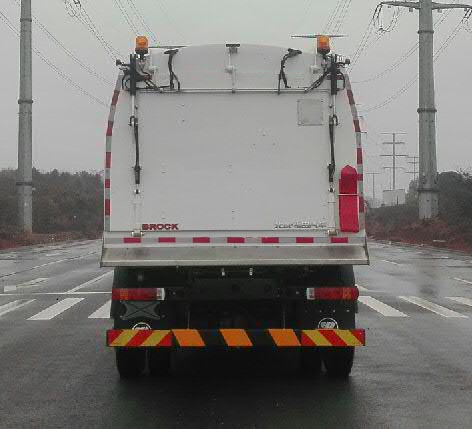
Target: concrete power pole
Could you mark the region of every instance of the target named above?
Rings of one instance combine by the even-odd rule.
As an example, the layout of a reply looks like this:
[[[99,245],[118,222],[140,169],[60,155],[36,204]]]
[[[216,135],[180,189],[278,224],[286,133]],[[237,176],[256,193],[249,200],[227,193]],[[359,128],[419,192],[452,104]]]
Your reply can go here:
[[[372,176],[372,181],[373,199],[373,207],[371,208],[375,208],[376,204],[376,200],[375,195],[376,197],[376,191],[375,176],[378,175],[383,174],[379,172],[369,172],[371,173],[367,173],[367,174]]]
[[[33,102],[32,97],[32,21],[31,0],[21,0],[21,12],[20,59],[20,69],[19,110],[18,154],[17,186],[18,194],[18,225],[21,232],[32,233],[32,106]]]
[[[419,183],[418,187],[419,209],[419,219],[430,219],[436,217],[439,211],[438,199],[439,195],[436,151],[436,115],[434,81],[433,52],[433,10],[455,9],[453,8],[469,10],[472,6],[464,4],[454,4],[438,3],[431,0],[419,0],[414,2],[406,1],[386,1],[379,3],[383,5],[405,7],[411,11],[415,9],[419,11],[419,103],[418,111],[419,117]]]
[[[413,180],[415,181],[417,180],[418,172],[417,166],[419,165],[419,157],[415,156],[408,156],[408,159],[412,159],[412,161],[409,161],[407,162],[413,166],[413,171],[409,172],[406,173],[410,174],[413,174]]]
[[[397,157],[407,157],[407,155],[401,154],[397,154],[396,150],[396,146],[406,144],[403,142],[397,141],[396,137],[400,134],[404,134],[406,133],[393,132],[391,133],[381,133],[384,134],[392,134],[392,142],[383,142],[384,145],[392,145],[392,154],[380,155],[383,157],[392,157],[392,167],[384,167],[384,169],[392,169],[392,190],[396,190],[396,169],[401,169],[404,167],[397,167]]]

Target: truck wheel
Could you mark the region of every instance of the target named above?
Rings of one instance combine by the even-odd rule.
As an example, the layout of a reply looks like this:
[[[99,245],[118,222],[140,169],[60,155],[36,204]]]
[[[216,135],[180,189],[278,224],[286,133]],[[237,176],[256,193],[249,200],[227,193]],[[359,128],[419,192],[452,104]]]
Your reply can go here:
[[[139,376],[143,373],[145,366],[145,350],[125,349],[116,348],[116,363],[117,369],[121,378],[124,379],[134,378]]]
[[[354,357],[354,347],[344,347],[340,348],[332,348],[324,351],[323,359],[327,373],[329,376],[341,378],[347,378],[351,371],[353,365]]]
[[[321,356],[319,350],[311,348],[305,348],[301,350],[301,369],[302,375],[312,376],[313,377],[319,375],[321,371],[321,362],[322,364]]]
[[[156,376],[156,377],[169,375],[171,370],[171,354],[169,349],[158,349],[156,350],[148,350],[148,365],[149,371],[151,376]]]

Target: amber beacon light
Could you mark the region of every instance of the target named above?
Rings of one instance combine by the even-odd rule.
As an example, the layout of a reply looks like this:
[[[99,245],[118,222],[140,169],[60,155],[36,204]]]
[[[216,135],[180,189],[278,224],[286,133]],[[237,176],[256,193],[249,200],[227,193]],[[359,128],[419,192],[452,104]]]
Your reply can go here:
[[[330,45],[330,38],[327,36],[323,35],[319,35],[317,38],[317,49],[318,53],[325,55],[327,55],[330,51],[331,50]]]
[[[137,36],[136,39],[135,52],[138,54],[147,54],[149,51],[149,42],[147,37],[145,36]]]

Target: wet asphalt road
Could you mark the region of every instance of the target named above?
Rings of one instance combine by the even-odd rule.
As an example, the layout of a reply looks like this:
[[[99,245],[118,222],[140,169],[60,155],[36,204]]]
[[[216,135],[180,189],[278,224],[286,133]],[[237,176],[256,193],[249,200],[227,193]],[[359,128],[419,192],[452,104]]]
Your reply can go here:
[[[357,280],[362,294],[358,325],[367,329],[367,347],[358,350],[352,376],[347,381],[333,380],[325,376],[308,380],[297,373],[296,358],[292,355],[280,354],[214,353],[180,357],[173,377],[161,381],[147,377],[131,382],[120,382],[115,369],[113,351],[104,347],[104,331],[112,325],[106,318],[112,276],[98,267],[100,242],[95,241],[0,252],[0,427],[252,427],[256,428],[291,427],[472,427],[472,256],[440,250],[375,243],[371,245],[372,266],[357,268]]]

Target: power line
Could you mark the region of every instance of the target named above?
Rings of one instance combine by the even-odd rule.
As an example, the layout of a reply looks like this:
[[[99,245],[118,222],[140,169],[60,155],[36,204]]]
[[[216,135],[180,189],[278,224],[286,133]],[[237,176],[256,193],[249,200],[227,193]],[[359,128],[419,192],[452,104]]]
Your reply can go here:
[[[88,97],[98,104],[99,104],[107,108],[110,106],[107,103],[97,97],[86,90],[78,84],[49,59],[41,52],[37,49],[33,47],[33,52],[47,65],[58,75],[64,80],[84,95]],[[7,17],[4,13],[0,11],[0,18],[13,33],[18,37],[20,36],[20,33],[13,24]]]
[[[348,12],[352,2],[352,0],[348,0],[345,2],[345,6],[344,9],[339,15],[339,17],[334,30],[334,34],[337,34],[340,30],[342,26],[343,25]]]
[[[50,40],[54,43],[70,58],[83,69],[93,76],[105,83],[109,85],[114,85],[114,83],[106,78],[102,75],[97,72],[93,67],[87,65],[83,62],[69,49],[56,37],[41,23],[38,18],[33,15],[32,17],[33,21]],[[20,6],[19,0],[15,0],[18,6]]]
[[[328,19],[328,21],[324,28],[324,33],[328,33],[329,32],[334,21],[342,7],[343,7],[346,0],[338,0],[338,1]]]
[[[417,51],[419,46],[419,42],[417,42],[396,61],[389,67],[383,71],[369,78],[363,80],[352,82],[358,84],[364,83],[368,83],[377,80],[381,78],[400,67],[401,63],[402,64]],[[443,15],[435,24],[435,28],[438,28],[447,18],[452,11],[453,10],[449,9]],[[459,0],[455,0],[456,3]]]
[[[113,2],[120,11],[123,17],[127,23],[132,33],[136,36],[140,33],[138,29],[131,18],[126,10],[126,9],[121,2],[121,0],[113,0]]]
[[[419,75],[417,74],[413,79],[409,81],[401,88],[395,93],[391,96],[382,102],[370,108],[363,110],[363,113],[367,113],[376,110],[380,109],[391,103],[402,95],[418,81]],[[434,55],[433,61],[436,62],[439,58],[445,51],[459,33],[462,26],[466,23],[468,18],[464,17],[455,28],[443,43],[438,49]]]
[[[62,0],[65,5],[66,9],[70,16],[77,19],[90,33],[97,40],[107,53],[114,62],[118,56],[124,57],[122,53],[121,53],[109,43],[98,29],[95,23],[90,16],[82,4],[80,0],[72,0],[74,3],[70,3],[71,0]]]
[[[153,39],[154,43],[158,44],[158,40],[156,34],[151,28],[143,16],[140,12],[133,0],[127,0],[131,8],[134,12],[143,27],[149,36]]]

